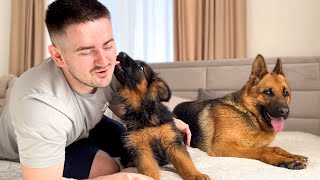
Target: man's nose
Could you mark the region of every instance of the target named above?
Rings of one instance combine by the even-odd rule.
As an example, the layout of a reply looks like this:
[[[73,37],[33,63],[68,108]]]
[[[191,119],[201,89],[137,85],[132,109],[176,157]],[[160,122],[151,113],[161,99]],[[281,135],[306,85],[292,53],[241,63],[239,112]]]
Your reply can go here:
[[[96,65],[99,66],[105,66],[109,64],[109,61],[105,53],[106,52],[104,52],[100,50],[98,51],[96,51],[95,62]]]

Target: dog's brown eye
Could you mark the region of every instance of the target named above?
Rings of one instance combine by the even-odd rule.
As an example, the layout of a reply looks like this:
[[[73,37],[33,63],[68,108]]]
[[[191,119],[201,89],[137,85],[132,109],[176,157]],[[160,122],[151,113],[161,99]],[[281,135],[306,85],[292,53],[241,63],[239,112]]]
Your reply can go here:
[[[288,91],[284,89],[283,92],[283,96],[287,97],[288,95],[289,97],[289,92]]]
[[[138,65],[140,66],[138,66],[140,70],[143,70],[144,68],[145,67]]]
[[[269,90],[265,90],[262,92],[266,95],[271,96],[273,95],[273,93],[271,89]]]

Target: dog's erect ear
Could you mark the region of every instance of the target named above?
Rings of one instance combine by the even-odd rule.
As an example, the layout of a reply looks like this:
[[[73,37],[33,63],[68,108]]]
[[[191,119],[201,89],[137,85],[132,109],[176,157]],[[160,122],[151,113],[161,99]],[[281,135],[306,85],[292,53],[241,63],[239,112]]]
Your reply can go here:
[[[251,74],[250,79],[252,79],[254,84],[256,84],[261,80],[264,75],[268,74],[268,72],[266,64],[264,59],[262,55],[258,54],[254,61],[252,66],[252,70]]]
[[[273,72],[277,74],[283,75],[284,76],[283,68],[282,67],[282,63],[280,59],[278,57],[277,62],[274,68]]]

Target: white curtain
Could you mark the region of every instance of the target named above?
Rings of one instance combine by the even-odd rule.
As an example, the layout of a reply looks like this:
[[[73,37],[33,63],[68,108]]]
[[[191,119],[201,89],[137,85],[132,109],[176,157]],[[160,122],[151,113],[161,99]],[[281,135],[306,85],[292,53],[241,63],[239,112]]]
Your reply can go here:
[[[173,0],[100,0],[109,10],[111,12],[111,16],[114,36],[118,52],[123,51],[125,52],[135,59],[143,60],[149,63],[160,62],[173,62],[173,50],[174,52],[173,43]]]

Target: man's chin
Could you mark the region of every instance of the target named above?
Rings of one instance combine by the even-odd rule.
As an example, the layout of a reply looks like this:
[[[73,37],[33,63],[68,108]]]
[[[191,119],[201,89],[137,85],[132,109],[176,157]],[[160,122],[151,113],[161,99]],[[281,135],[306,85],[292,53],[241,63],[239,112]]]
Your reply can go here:
[[[111,82],[111,78],[107,78],[102,80],[100,78],[100,81],[96,81],[95,86],[95,87],[99,88],[103,88],[108,86],[108,84],[109,86]]]

